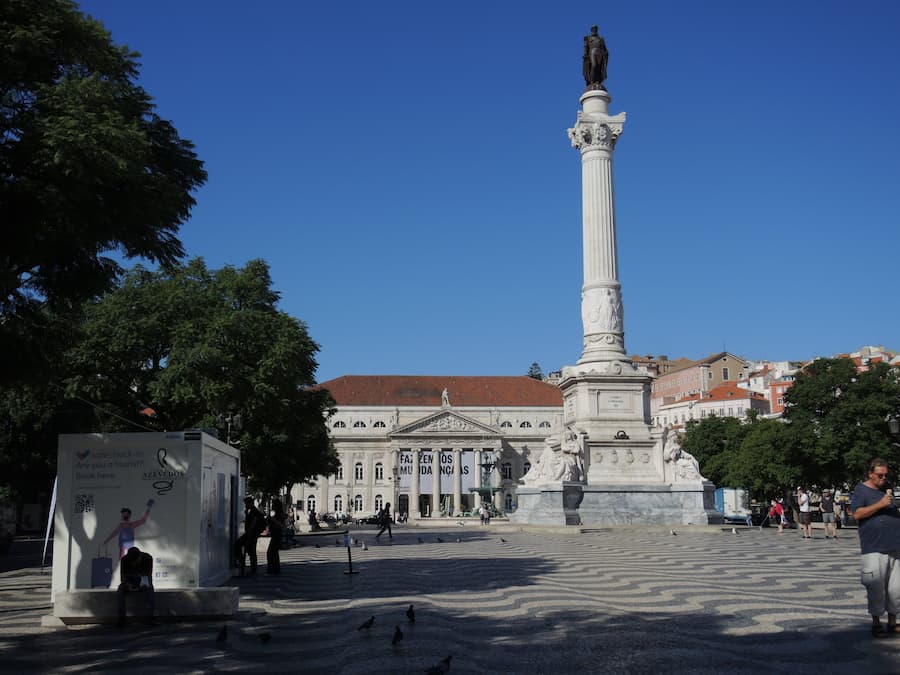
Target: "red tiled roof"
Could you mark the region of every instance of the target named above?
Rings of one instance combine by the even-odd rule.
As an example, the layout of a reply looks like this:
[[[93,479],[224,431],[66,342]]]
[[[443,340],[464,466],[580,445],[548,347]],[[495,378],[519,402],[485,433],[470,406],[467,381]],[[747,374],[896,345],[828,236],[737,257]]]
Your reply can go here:
[[[710,390],[703,400],[710,400],[719,401],[739,399],[758,399],[765,400],[765,396],[757,392],[753,392],[739,387],[733,382],[725,382],[720,385]]]
[[[562,391],[556,386],[525,376],[380,376],[350,375],[323,382],[319,386],[328,390],[339,406],[363,405],[380,406],[440,406],[442,402],[442,392],[446,387],[451,405],[457,407],[469,406],[502,407],[522,406],[545,407],[562,407]]]

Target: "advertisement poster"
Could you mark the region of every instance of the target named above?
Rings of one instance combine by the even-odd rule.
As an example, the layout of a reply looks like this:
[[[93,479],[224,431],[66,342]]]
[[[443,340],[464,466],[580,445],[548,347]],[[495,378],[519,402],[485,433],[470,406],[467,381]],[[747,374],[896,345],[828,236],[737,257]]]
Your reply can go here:
[[[132,545],[153,556],[153,583],[157,588],[196,587],[228,571],[233,501],[232,489],[238,469],[237,457],[228,455],[233,449],[205,435],[226,452],[209,452],[197,431],[187,440],[189,432],[165,433],[99,434],[61,435],[58,460],[59,486],[54,542],[54,590],[101,588],[115,588],[119,582],[119,561]]]
[[[438,462],[438,455],[440,455],[440,488],[442,494],[451,494],[454,489],[454,451],[439,451],[425,450],[421,452],[419,466],[419,494],[428,495],[432,494],[434,469]],[[462,493],[467,493],[472,488],[478,487],[476,470],[474,462],[475,452],[468,450],[463,450],[461,454],[461,467]],[[413,469],[412,451],[400,451],[399,460],[400,491],[406,492],[410,491],[410,480]]]

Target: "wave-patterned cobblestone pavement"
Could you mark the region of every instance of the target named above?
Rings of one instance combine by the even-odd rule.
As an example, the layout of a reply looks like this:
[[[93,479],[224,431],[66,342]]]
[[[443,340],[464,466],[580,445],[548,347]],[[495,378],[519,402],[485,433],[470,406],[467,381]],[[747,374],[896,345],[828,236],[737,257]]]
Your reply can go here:
[[[282,553],[282,575],[232,580],[241,586],[241,613],[228,623],[228,642],[215,643],[222,623],[199,622],[125,627],[94,626],[56,630],[41,627],[41,617],[49,612],[49,575],[33,568],[0,574],[0,670],[11,672],[190,672],[421,673],[450,654],[452,673],[900,673],[900,638],[874,641],[869,635],[855,530],[836,541],[764,530],[664,531],[629,529],[587,532],[518,531],[492,528],[396,529],[393,543],[376,542],[370,530],[352,532],[368,546],[352,548],[355,575],[347,575],[347,549],[324,536]],[[410,603],[415,607],[416,624],[409,624],[405,612]],[[405,635],[397,646],[390,644],[397,625]],[[370,615],[376,618],[370,630],[357,630]]]

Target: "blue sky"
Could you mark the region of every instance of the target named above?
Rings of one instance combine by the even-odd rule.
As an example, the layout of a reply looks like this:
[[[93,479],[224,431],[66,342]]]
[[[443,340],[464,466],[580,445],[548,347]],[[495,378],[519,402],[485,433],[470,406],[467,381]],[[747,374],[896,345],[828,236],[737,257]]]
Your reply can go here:
[[[900,2],[883,1],[629,2],[287,2],[89,0],[80,6],[108,26],[115,41],[141,53],[141,82],[183,137],[193,140],[210,176],[181,235],[190,256],[203,256],[212,267],[267,259],[283,310],[303,320],[319,345],[319,381],[347,374],[523,375],[534,360],[547,372],[575,362],[581,354],[581,160],[565,136],[580,106],[582,36],[597,22],[610,50],[607,86],[613,98],[610,112],[629,114],[614,156],[618,241],[627,352],[698,358],[723,349],[749,358],[804,359],[876,344],[900,348],[897,306],[900,245]]]

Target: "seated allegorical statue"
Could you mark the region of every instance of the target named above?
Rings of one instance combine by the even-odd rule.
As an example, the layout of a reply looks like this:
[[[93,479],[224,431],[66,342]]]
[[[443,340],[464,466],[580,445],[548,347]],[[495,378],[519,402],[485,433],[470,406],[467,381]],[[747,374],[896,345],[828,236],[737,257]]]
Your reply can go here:
[[[681,448],[678,436],[668,425],[664,430],[661,440],[663,450],[663,459],[672,466],[674,481],[688,481],[705,480],[700,471],[699,464],[695,457]]]

